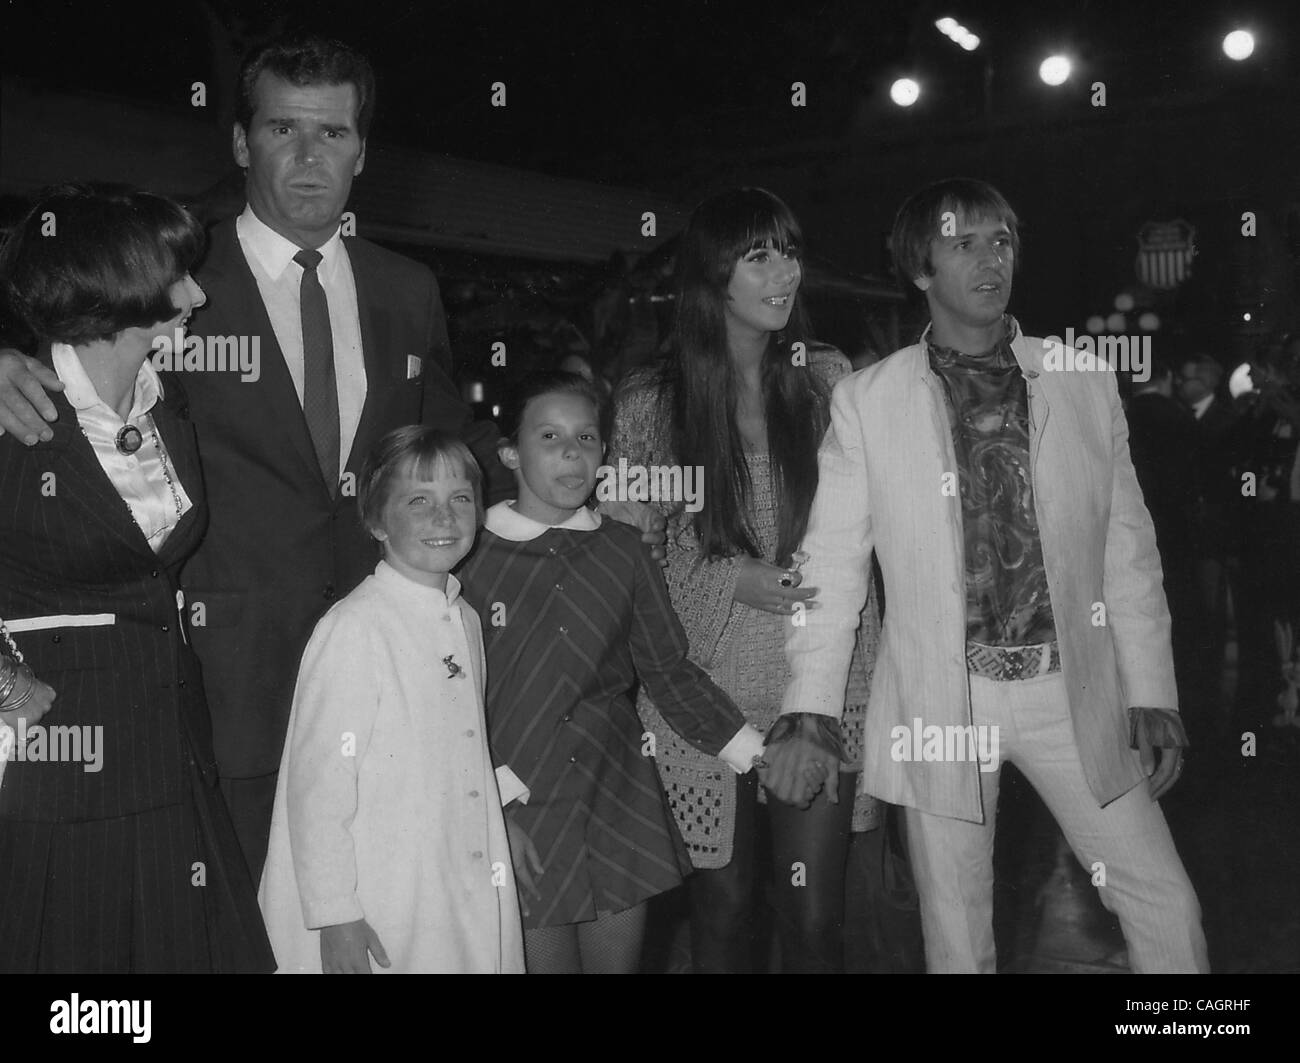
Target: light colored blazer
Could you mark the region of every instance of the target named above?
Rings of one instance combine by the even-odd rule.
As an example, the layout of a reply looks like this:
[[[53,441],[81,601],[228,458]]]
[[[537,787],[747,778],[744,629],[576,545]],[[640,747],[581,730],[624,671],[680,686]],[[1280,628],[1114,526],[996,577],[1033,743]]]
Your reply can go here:
[[[966,643],[965,568],[960,500],[952,486],[957,467],[941,383],[929,367],[923,340],[844,380],[833,391],[831,425],[820,452],[820,481],[803,548],[809,555],[802,585],[819,588],[818,606],[793,623],[786,645],[793,677],[782,710],[840,715],[855,626],[866,594],[871,550],[877,551],[884,577],[886,617],[866,722],[864,788],[887,801],[978,823],[984,817],[977,762],[894,762],[890,730],[898,725],[967,726],[971,721]],[[1103,806],[1144,780],[1137,753],[1129,748],[1128,706],[1177,708],[1169,620],[1154,532],[1130,459],[1126,424],[1112,371],[1044,371],[1045,342],[1021,335],[1012,348],[1028,382],[1034,502],[1079,756],[1092,793]]]

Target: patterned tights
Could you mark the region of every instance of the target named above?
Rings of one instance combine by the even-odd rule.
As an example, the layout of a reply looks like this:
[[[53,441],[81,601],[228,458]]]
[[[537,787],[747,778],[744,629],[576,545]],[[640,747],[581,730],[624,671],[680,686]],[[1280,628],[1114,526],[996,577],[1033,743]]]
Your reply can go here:
[[[601,913],[594,921],[525,930],[525,950],[528,974],[634,974],[639,968],[648,906],[644,902],[618,913]]]

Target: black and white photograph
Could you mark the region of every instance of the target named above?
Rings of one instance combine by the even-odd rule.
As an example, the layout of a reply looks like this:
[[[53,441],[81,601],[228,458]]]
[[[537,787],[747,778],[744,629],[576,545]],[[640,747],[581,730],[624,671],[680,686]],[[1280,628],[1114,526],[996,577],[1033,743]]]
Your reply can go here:
[[[1086,1012],[1102,1045],[1155,1036],[1242,1041],[1264,1032],[1250,977],[1300,972],[1300,10],[1286,0],[719,3],[474,4],[448,0],[195,0],[121,5],[31,0],[0,5],[0,972],[41,1005],[32,1027],[55,1037],[151,1040],[146,974],[1016,974],[1046,1000],[1058,975],[1157,975],[1141,982],[1088,982]],[[862,1001],[905,1008],[917,983],[874,980]],[[274,997],[257,982],[216,982],[219,1001]],[[938,996],[999,997],[941,981]]]

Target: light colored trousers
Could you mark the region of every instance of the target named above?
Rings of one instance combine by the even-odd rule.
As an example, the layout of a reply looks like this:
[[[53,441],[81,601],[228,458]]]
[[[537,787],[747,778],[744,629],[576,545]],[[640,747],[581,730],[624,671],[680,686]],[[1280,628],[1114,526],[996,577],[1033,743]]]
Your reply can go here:
[[[998,727],[1001,759],[1016,764],[1043,799],[1082,866],[1090,871],[1096,861],[1104,863],[1106,885],[1098,887],[1102,904],[1120,919],[1133,973],[1207,973],[1208,961],[1197,898],[1175,848],[1168,826],[1145,781],[1102,809],[1087,785],[1075,743],[1064,680],[1059,672],[1022,681],[1002,682],[971,676],[973,723]],[[983,825],[906,809],[908,847],[919,894],[928,973],[996,973],[996,956],[993,932],[993,853],[1000,771],[980,772],[985,814]]]

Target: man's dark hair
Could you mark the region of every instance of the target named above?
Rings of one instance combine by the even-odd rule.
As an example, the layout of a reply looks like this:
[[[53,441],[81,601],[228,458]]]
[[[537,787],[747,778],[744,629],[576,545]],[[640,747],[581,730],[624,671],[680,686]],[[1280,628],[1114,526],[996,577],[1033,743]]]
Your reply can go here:
[[[31,209],[14,227],[0,254],[0,289],[8,309],[40,342],[61,342],[76,345],[111,338],[127,328],[152,326],[177,315],[169,290],[195,266],[205,245],[201,225],[186,209],[162,196],[118,184],[68,183],[40,191]]]
[[[914,279],[919,276],[932,276],[934,271],[930,250],[931,241],[942,235],[944,212],[950,212],[971,222],[992,218],[1003,222],[1010,233],[1015,262],[1019,261],[1020,244],[1017,215],[1001,193],[985,182],[968,178],[950,178],[932,184],[911,195],[899,210],[891,234],[891,250],[898,279],[905,292],[910,294],[915,291]]]
[[[312,36],[279,39],[249,54],[241,66],[237,87],[236,120],[247,133],[256,108],[255,87],[259,76],[265,71],[299,87],[324,84],[334,85],[351,84],[355,86],[357,98],[356,127],[361,139],[367,136],[375,105],[375,80],[373,68],[365,56],[339,41]]]

